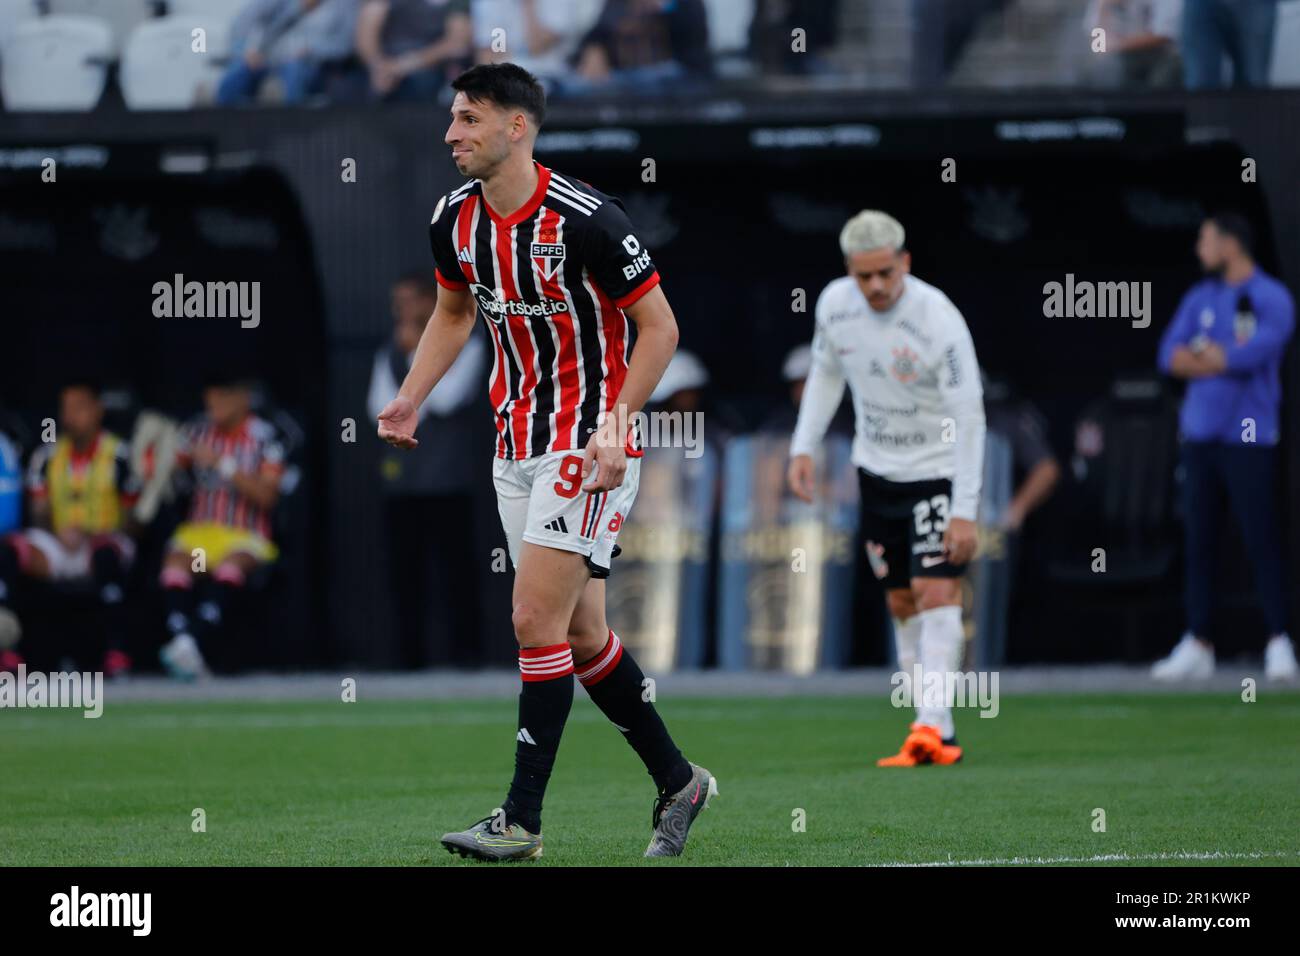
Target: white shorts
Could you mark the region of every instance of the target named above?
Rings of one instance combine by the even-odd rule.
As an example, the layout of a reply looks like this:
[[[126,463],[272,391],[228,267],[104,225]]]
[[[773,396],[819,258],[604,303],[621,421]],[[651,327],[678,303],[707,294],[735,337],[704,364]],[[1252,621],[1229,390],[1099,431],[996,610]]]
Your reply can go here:
[[[523,460],[495,459],[494,479],[499,511],[512,563],[518,565],[521,541],[586,555],[593,577],[603,578],[608,576],[618,533],[632,506],[638,489],[641,458],[629,455],[623,484],[609,492],[586,493],[581,491],[583,452],[571,450],[550,453]]]
[[[29,544],[44,555],[49,566],[51,579],[63,581],[90,577],[92,573],[92,545],[105,540],[119,551],[124,565],[129,566],[135,555],[134,541],[125,533],[115,532],[93,535],[86,540],[80,549],[69,550],[56,535],[42,528],[29,528],[20,532]]]

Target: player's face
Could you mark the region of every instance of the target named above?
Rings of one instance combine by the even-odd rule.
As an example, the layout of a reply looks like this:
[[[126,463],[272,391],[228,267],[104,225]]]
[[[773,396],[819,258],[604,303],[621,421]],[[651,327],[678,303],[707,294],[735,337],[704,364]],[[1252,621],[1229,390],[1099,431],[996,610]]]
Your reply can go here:
[[[511,112],[486,101],[473,102],[462,92],[458,92],[451,107],[452,121],[445,136],[445,142],[452,147],[452,158],[461,174],[471,178],[486,179],[507,159],[517,139],[511,137],[520,114]]]
[[[1219,273],[1224,269],[1226,262],[1225,238],[1213,222],[1207,221],[1201,225],[1196,248],[1196,252],[1204,270],[1210,273]]]
[[[98,430],[102,421],[103,413],[102,405],[90,390],[80,387],[71,387],[63,390],[60,396],[60,425],[73,439],[78,441],[91,438]]]
[[[211,420],[219,426],[224,428],[233,427],[240,422],[249,409],[249,398],[247,392],[239,388],[214,386],[205,389],[204,396],[205,406]]]
[[[871,307],[877,311],[886,311],[894,305],[903,290],[903,278],[910,269],[910,253],[888,249],[879,249],[851,254],[846,260],[848,274],[854,278],[859,288]]]

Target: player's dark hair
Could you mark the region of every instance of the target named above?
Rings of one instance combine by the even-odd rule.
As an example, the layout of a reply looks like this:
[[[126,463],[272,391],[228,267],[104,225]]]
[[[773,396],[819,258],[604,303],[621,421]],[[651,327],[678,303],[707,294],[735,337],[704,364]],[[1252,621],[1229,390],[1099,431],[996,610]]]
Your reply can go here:
[[[1212,222],[1220,233],[1230,236],[1236,239],[1246,254],[1253,258],[1255,253],[1255,242],[1254,231],[1246,217],[1234,209],[1221,209],[1211,214],[1207,219]]]
[[[544,89],[535,77],[526,70],[512,63],[479,64],[460,74],[451,84],[453,90],[464,93],[471,102],[487,101],[505,109],[516,108],[527,112],[539,129],[545,119],[546,98]]]
[[[82,376],[78,376],[66,380],[61,386],[60,391],[61,393],[71,389],[82,389],[88,392],[97,401],[101,399],[102,393],[102,388],[99,382],[89,377]]]
[[[427,298],[433,299],[437,297],[437,286],[434,280],[423,272],[412,270],[399,275],[393,284],[394,288],[403,285],[408,285],[412,287],[421,295]]]
[[[213,388],[239,390],[251,392],[256,390],[258,383],[256,379],[245,373],[224,369],[211,369],[203,375],[201,380],[203,389]]]

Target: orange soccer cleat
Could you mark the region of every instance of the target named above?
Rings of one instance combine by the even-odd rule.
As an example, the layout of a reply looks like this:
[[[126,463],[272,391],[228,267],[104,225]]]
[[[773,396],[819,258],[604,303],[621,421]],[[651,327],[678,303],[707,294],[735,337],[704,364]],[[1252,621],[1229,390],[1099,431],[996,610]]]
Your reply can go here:
[[[881,758],[877,761],[877,766],[886,767],[911,767],[926,764],[947,765],[959,762],[962,758],[962,750],[960,746],[944,743],[937,728],[913,722],[910,726],[910,732],[899,752],[893,756]]]

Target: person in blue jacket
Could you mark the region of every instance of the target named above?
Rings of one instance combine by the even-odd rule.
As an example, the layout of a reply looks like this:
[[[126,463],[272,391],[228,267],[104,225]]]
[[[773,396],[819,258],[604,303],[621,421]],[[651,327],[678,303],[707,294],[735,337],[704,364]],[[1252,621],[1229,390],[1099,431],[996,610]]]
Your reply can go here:
[[[1209,634],[1216,582],[1217,532],[1225,493],[1239,525],[1270,634],[1265,653],[1265,677],[1280,680],[1296,679],[1297,662],[1287,630],[1286,575],[1276,492],[1282,357],[1294,327],[1294,300],[1285,285],[1259,268],[1253,257],[1253,233],[1247,220],[1233,211],[1207,217],[1200,230],[1196,253],[1208,275],[1187,292],[1159,345],[1158,364],[1162,372],[1188,381],[1180,416],[1184,478],[1186,559],[1184,596],[1188,629],[1169,656],[1153,665],[1152,676],[1163,681],[1207,678],[1214,670],[1214,653]]]

